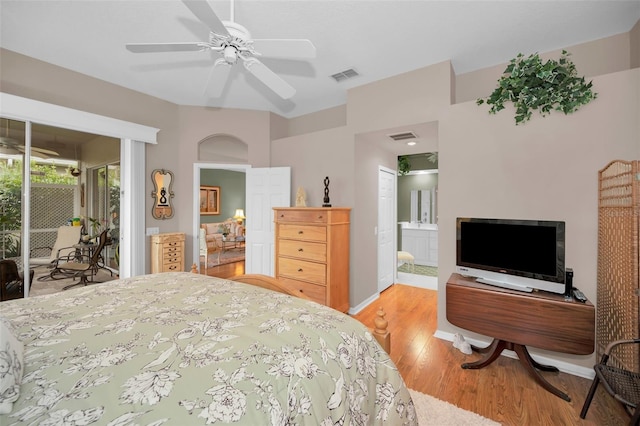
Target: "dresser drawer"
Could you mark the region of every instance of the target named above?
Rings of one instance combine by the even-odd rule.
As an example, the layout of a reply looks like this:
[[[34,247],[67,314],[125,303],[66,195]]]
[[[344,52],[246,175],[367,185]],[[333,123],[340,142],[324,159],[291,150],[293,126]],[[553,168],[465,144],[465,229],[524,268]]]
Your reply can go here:
[[[177,245],[184,241],[185,241],[185,237],[184,233],[169,233],[167,234],[157,234],[152,237],[152,241],[159,244],[166,245],[170,244],[173,245]]]
[[[326,224],[327,222],[328,213],[321,210],[275,210],[275,222],[298,222],[313,223]]]
[[[162,272],[178,272],[182,271],[182,264],[180,260],[179,259],[175,262],[166,262],[168,261],[163,262],[162,267]]]
[[[282,283],[288,288],[292,290],[297,293],[302,293],[316,302],[325,305],[326,303],[326,288],[325,286],[313,284],[292,279],[281,277],[277,279]]]
[[[278,224],[278,233],[280,238],[285,238],[309,241],[326,242],[327,231],[325,226],[302,225],[288,224]]]
[[[170,262],[181,261],[182,259],[182,255],[181,251],[176,251],[172,252],[165,252],[162,257],[164,263],[165,262]]]
[[[172,254],[179,254],[182,252],[182,248],[180,244],[180,246],[170,246],[164,245],[162,249],[163,255],[166,256]]]
[[[278,275],[280,275],[295,279],[303,280],[323,285],[326,283],[326,269],[325,264],[316,263],[300,260],[279,257],[277,260],[278,264]]]
[[[321,262],[326,262],[327,257],[326,254],[326,244],[313,242],[292,240],[280,239],[278,241],[278,252],[280,256],[295,257],[305,260],[309,260]]]

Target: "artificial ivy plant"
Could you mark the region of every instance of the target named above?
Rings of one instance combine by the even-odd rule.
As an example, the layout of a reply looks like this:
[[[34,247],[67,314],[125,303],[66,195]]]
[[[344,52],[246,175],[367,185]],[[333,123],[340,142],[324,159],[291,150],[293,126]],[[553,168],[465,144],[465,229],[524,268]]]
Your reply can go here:
[[[398,159],[398,173],[401,177],[402,176],[406,175],[411,169],[411,165],[407,156],[399,156]]]
[[[516,125],[529,120],[532,114],[532,110],[539,110],[542,116],[546,116],[552,110],[562,111],[566,114],[574,112],[581,106],[586,104],[597,97],[597,93],[592,91],[592,81],[586,83],[584,77],[578,77],[574,63],[569,59],[570,53],[563,50],[558,61],[551,59],[543,63],[538,54],[533,54],[525,58],[523,54],[518,54],[516,58],[512,59],[498,81],[498,86],[487,99],[477,98],[477,106],[486,103],[491,106],[489,113],[494,114],[505,108],[504,103],[511,100],[516,110],[515,119]]]

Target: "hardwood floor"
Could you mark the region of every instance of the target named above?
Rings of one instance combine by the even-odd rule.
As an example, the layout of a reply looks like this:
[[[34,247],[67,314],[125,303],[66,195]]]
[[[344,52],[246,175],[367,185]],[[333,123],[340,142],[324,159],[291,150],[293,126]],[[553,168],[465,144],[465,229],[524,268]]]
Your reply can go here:
[[[585,420],[580,419],[579,414],[592,381],[565,373],[542,373],[546,379],[571,397],[573,401],[567,402],[549,393],[532,380],[518,360],[502,356],[488,367],[478,370],[462,370],[460,364],[482,358],[479,354],[466,355],[454,348],[450,342],[433,337],[437,327],[437,292],[401,284],[395,284],[381,294],[381,298],[353,317],[371,327],[378,309],[381,305],[387,314],[391,336],[391,356],[409,388],[428,394],[457,406],[477,413],[505,425],[623,425],[628,423],[629,417],[621,406],[600,387],[592,403]],[[227,278],[244,273],[244,261],[206,269],[206,275]]]
[[[354,317],[371,327],[377,310],[381,305],[387,314],[391,336],[391,356],[408,386],[413,389],[433,396],[484,416],[505,425],[623,425],[629,423],[629,417],[620,404],[599,387],[585,420],[580,419],[579,414],[592,381],[565,373],[542,373],[547,380],[572,397],[572,402],[567,402],[551,394],[535,383],[517,360],[502,356],[491,365],[479,370],[462,370],[460,364],[482,358],[479,354],[466,355],[454,348],[450,342],[433,337],[437,327],[437,292],[396,283],[381,294],[380,298]]]
[[[200,273],[205,275],[222,278],[229,278],[238,275],[244,274],[245,270],[245,261],[236,262],[220,265],[221,266],[209,267],[205,272],[204,267],[204,262],[200,262]]]

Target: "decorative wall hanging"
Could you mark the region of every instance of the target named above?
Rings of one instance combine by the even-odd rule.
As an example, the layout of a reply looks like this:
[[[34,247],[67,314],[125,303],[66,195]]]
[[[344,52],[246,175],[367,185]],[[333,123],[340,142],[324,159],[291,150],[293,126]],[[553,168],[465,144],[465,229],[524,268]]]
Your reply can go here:
[[[516,58],[512,59],[498,81],[498,86],[487,99],[477,98],[477,106],[486,103],[491,106],[489,113],[494,114],[505,108],[504,103],[508,101],[513,102],[516,111],[515,118],[516,125],[529,120],[532,114],[532,110],[538,109],[543,117],[548,115],[551,110],[561,111],[567,114],[574,112],[597,97],[597,93],[592,91],[592,82],[586,83],[584,77],[578,77],[575,66],[569,58],[570,53],[563,50],[559,61],[551,60],[543,63],[537,53],[525,58],[523,54],[518,54]]]
[[[202,185],[200,188],[200,215],[211,215],[220,214],[220,186],[206,186]]]
[[[154,204],[152,210],[152,216],[156,219],[167,219],[172,217],[174,213],[171,203],[171,199],[175,196],[172,190],[173,176],[172,172],[162,169],[157,169],[152,172],[151,177],[154,185],[154,189],[151,194],[154,201]]]

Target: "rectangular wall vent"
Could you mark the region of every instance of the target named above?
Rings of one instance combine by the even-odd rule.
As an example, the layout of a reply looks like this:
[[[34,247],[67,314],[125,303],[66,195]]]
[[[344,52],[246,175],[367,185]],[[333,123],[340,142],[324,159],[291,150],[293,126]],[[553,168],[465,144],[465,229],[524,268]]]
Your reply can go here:
[[[394,140],[395,141],[401,141],[411,139],[416,139],[417,135],[415,133],[408,131],[410,132],[402,132],[388,135],[388,137]]]
[[[347,69],[347,70],[331,75],[331,76],[336,82],[340,82],[351,78],[357,77],[359,74],[353,69]]]

